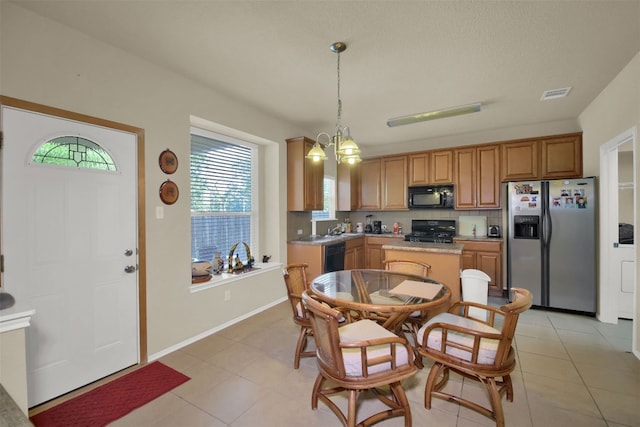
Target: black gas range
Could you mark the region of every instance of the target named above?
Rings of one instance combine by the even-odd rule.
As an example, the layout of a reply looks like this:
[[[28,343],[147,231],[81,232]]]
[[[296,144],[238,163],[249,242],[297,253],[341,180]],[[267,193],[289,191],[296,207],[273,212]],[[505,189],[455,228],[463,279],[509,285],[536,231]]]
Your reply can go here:
[[[453,243],[453,239],[456,234],[456,220],[437,220],[415,219],[412,222],[411,233],[406,235],[405,236],[405,241],[437,243]]]

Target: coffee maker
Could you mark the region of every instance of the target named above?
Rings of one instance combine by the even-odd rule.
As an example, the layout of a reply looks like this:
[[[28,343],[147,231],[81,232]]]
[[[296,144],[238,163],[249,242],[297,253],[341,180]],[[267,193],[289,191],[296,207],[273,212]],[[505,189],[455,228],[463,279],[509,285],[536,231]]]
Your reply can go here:
[[[373,233],[376,234],[381,234],[382,232],[382,222],[380,221],[373,221]]]
[[[371,223],[371,219],[372,215],[370,214],[371,215],[366,215],[366,224],[364,230],[365,233],[371,233],[373,232],[373,228]]]

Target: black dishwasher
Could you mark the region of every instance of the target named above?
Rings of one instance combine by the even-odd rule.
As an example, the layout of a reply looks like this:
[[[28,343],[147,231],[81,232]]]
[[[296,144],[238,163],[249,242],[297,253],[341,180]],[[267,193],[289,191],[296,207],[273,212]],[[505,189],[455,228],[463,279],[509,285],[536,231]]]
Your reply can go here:
[[[343,241],[337,243],[329,244],[324,246],[324,273],[342,270],[344,269],[344,262],[346,247],[346,243]]]

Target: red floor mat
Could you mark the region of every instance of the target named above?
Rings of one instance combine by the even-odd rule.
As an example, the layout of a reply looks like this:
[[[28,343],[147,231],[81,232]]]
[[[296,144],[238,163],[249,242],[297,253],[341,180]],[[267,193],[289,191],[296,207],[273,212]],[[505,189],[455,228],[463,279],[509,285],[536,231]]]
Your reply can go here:
[[[159,362],[154,362],[139,369],[103,385],[97,388],[31,417],[31,422],[37,427],[97,427],[104,426],[167,392],[190,379],[186,376]]]

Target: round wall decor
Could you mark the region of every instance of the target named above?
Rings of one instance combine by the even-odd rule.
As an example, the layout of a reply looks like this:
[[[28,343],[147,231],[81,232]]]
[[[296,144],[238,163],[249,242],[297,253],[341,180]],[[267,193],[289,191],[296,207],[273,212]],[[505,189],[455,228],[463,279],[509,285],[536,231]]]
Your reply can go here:
[[[178,199],[179,195],[179,191],[177,186],[173,181],[167,180],[161,184],[159,191],[160,198],[165,204],[170,205],[174,204]]]
[[[166,174],[173,174],[177,170],[178,166],[178,160],[176,155],[170,150],[166,149],[160,154],[159,159],[159,165],[161,170]]]

